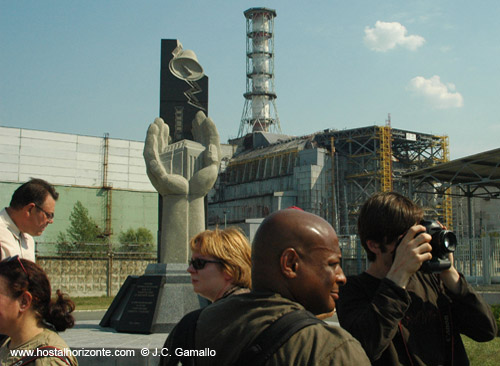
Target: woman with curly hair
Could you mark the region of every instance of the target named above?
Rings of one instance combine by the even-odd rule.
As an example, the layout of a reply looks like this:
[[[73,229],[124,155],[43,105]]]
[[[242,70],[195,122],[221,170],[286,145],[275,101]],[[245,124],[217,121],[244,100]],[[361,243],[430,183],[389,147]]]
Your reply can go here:
[[[28,260],[14,256],[0,262],[0,333],[9,336],[0,348],[0,365],[23,365],[27,364],[36,366],[55,365],[78,365],[76,358],[72,355],[67,344],[55,331],[62,331],[74,325],[74,319],[71,313],[74,309],[74,303],[58,290],[56,300],[51,299],[51,286],[46,274],[40,266]],[[25,354],[21,355],[13,350],[34,350],[33,355],[29,357]]]

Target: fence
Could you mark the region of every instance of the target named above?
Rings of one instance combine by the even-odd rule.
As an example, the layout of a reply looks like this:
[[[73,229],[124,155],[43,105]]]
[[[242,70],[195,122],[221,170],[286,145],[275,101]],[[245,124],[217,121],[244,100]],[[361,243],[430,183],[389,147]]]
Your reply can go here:
[[[148,264],[157,262],[157,257],[151,252],[124,252],[114,249],[112,245],[106,244],[87,244],[82,246],[87,251],[82,251],[66,253],[57,253],[56,245],[49,243],[37,244],[37,254],[36,261],[46,272],[51,282],[51,286],[54,290],[59,289],[73,297],[86,296],[115,296],[128,275],[143,275]]]
[[[485,237],[476,239],[458,239],[459,244],[455,252],[455,265],[457,269],[465,275],[470,283],[487,285],[500,283],[500,238],[496,237]]]
[[[500,284],[500,238],[496,237],[485,237],[476,239],[463,238],[459,238],[457,247],[454,256],[454,264],[458,271],[464,274],[470,284],[483,285]],[[365,252],[356,236],[347,236],[338,238],[342,249],[342,260],[341,264],[346,276],[359,274],[365,270],[368,265]]]
[[[156,256],[151,253],[121,252],[113,249],[109,246],[107,251],[99,251],[61,254],[51,253],[37,256],[37,261],[47,273],[51,281],[53,289],[60,289],[74,297],[81,296],[100,296],[104,295],[115,296],[128,275],[143,275],[148,264],[157,262]],[[476,239],[460,239],[454,256],[456,268],[463,273],[471,284],[480,284],[485,285],[500,284],[500,238],[487,237]],[[365,270],[368,265],[365,252],[356,236],[343,236],[339,238],[342,253],[342,259],[341,264],[346,276],[359,274]]]

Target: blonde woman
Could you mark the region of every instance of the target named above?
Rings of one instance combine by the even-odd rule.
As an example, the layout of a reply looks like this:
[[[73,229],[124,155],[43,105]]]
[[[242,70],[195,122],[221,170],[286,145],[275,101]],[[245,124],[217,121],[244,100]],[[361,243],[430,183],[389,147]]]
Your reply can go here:
[[[191,274],[191,281],[195,292],[201,296],[213,302],[230,295],[248,292],[251,287],[251,248],[248,240],[244,233],[237,227],[230,227],[222,230],[219,229],[203,231],[190,240],[190,244],[192,255],[187,271]]]

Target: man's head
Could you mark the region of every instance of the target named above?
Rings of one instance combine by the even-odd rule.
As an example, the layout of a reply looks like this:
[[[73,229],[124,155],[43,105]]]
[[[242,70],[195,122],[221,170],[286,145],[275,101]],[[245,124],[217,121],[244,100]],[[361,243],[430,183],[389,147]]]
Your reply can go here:
[[[314,314],[328,313],[335,308],[335,302],[338,298],[339,286],[345,283],[346,279],[340,265],[341,254],[337,236],[333,228],[323,219],[313,214],[294,209],[285,209],[272,214],[265,219],[257,231],[253,242],[252,255],[252,280],[253,288],[257,291],[272,291],[299,303]]]
[[[367,241],[372,240],[380,245],[381,250],[384,251],[387,245],[393,243],[412,226],[421,221],[423,217],[423,212],[421,208],[409,199],[396,192],[384,192],[375,194],[364,203],[360,211],[358,219],[358,233],[360,237],[361,243],[366,251],[368,260],[373,262],[376,258],[375,254],[368,248]]]
[[[38,236],[42,234],[47,225],[53,222],[56,201],[58,198],[58,194],[53,186],[41,179],[32,179],[19,187],[14,193],[11,199],[9,213],[20,230],[33,236]]]

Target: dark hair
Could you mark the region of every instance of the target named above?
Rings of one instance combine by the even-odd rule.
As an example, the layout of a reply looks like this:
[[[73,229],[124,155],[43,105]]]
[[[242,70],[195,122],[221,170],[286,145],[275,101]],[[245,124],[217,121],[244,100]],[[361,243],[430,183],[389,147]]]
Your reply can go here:
[[[370,251],[366,244],[367,240],[372,240],[378,243],[384,251],[386,245],[395,241],[398,237],[406,232],[409,228],[422,220],[423,216],[423,210],[411,200],[401,194],[394,192],[382,192],[374,195],[365,202],[361,208],[358,220],[358,232],[362,245],[366,252],[369,261],[374,261],[376,257],[374,253]]]
[[[19,209],[29,204],[30,203],[34,203],[39,206],[43,205],[44,202],[48,194],[50,194],[54,200],[57,200],[59,195],[53,186],[44,180],[35,178],[32,178],[31,180],[23,184],[15,190],[13,194],[11,199],[10,206],[15,209]]]
[[[58,332],[74,326],[74,319],[71,314],[75,307],[74,303],[64,294],[58,290],[56,293],[58,297],[54,300],[51,299],[51,288],[49,280],[46,274],[40,266],[28,260],[17,257],[11,257],[0,262],[0,274],[6,281],[12,297],[17,298],[27,291],[32,295],[32,301],[31,306],[40,322],[52,325]]]

